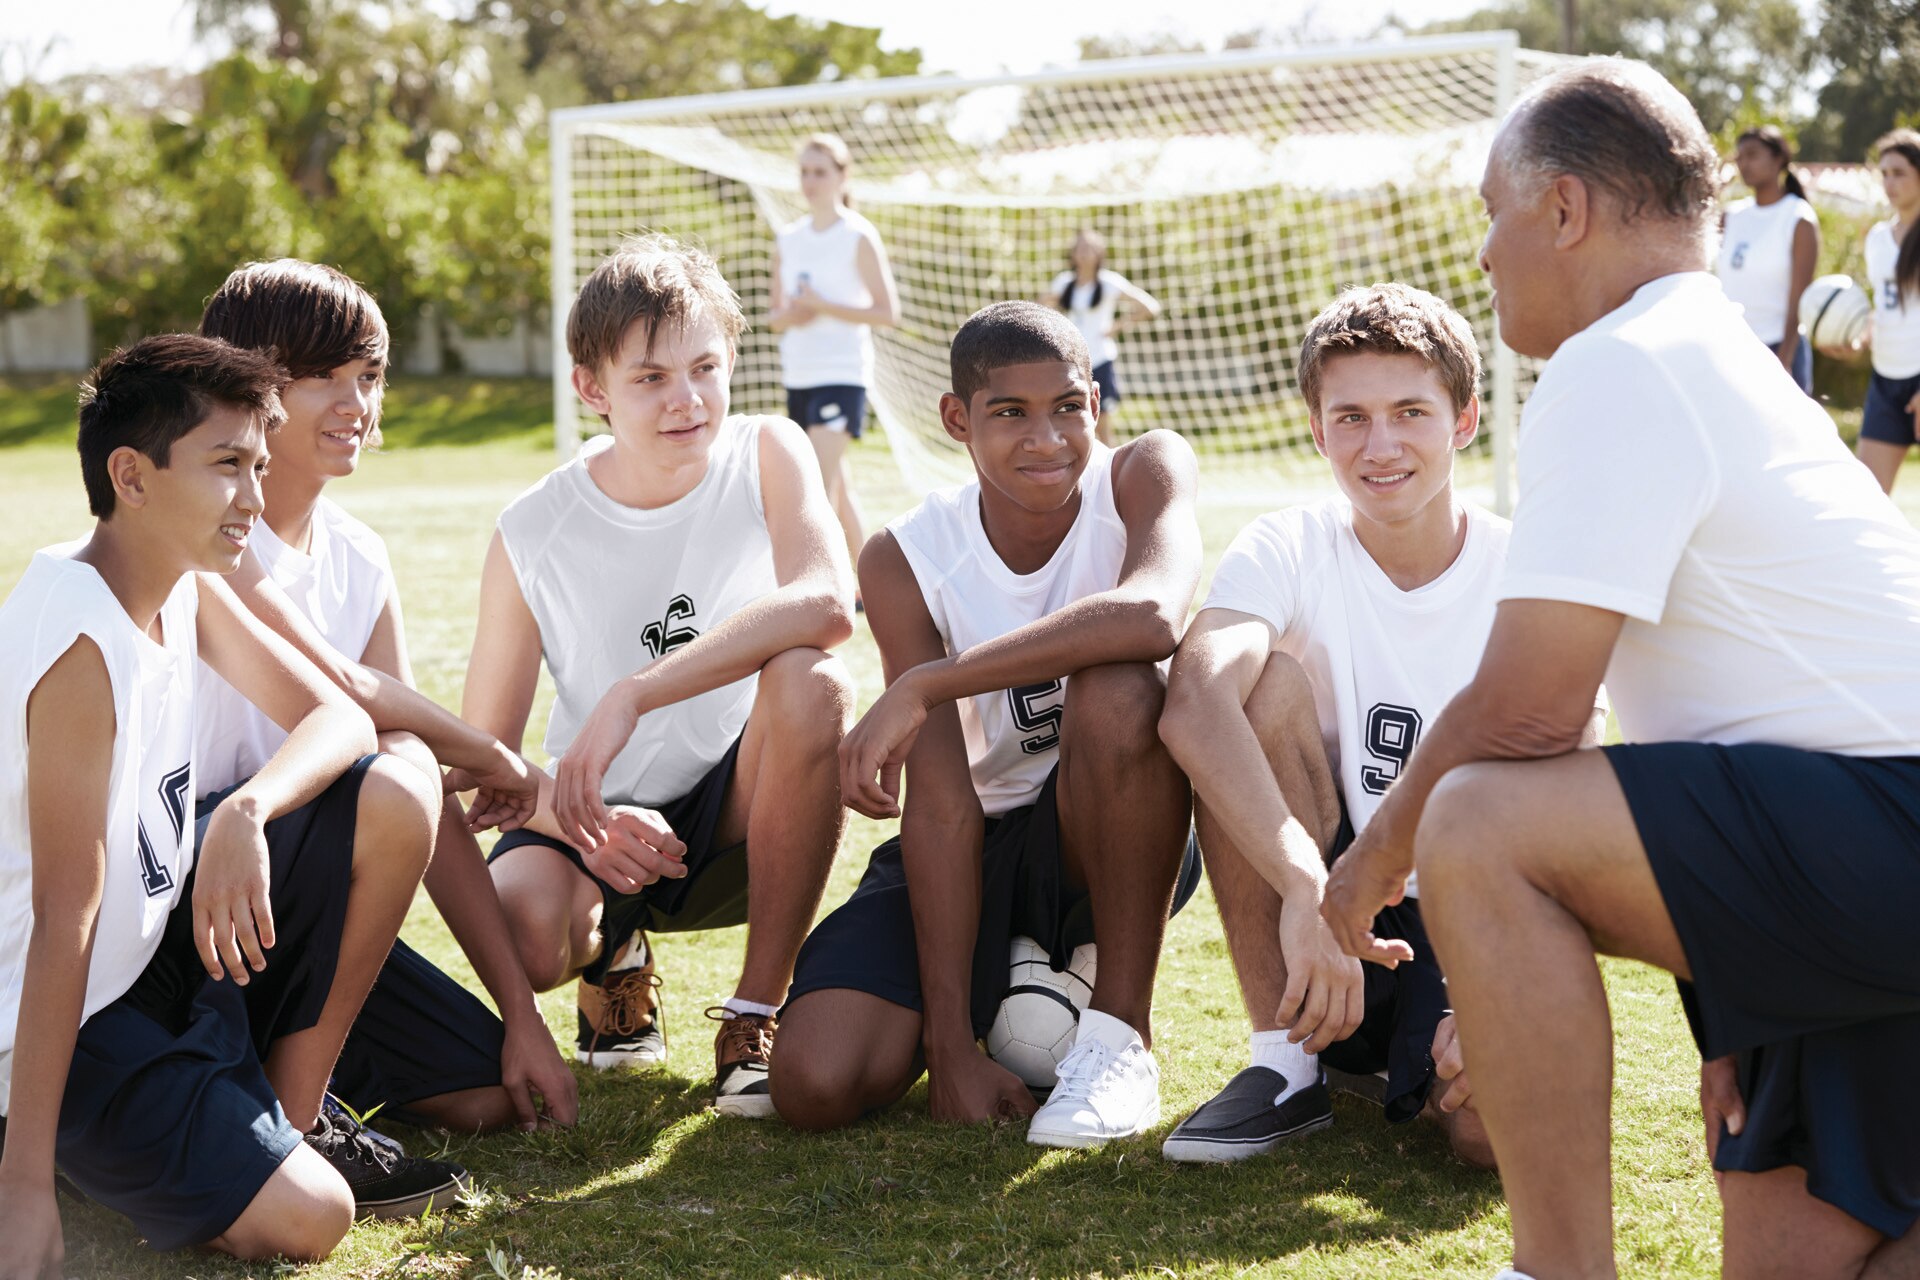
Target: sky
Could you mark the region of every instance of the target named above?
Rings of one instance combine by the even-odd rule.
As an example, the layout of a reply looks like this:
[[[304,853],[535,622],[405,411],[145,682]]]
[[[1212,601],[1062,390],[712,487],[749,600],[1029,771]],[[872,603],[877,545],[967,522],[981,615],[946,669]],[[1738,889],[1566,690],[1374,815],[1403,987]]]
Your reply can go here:
[[[1303,25],[1320,37],[1364,39],[1391,15],[1413,24],[1464,14],[1482,6],[1480,0],[1188,0],[992,0],[762,0],[768,10],[881,28],[883,48],[920,47],[930,69],[974,76],[1063,65],[1075,61],[1080,36],[1169,32],[1216,50],[1229,34],[1259,26],[1289,31]],[[12,78],[24,57],[38,78],[156,64],[192,68],[208,60],[205,50],[195,47],[187,0],[69,0],[39,4],[5,0],[6,17],[0,28],[0,78]]]

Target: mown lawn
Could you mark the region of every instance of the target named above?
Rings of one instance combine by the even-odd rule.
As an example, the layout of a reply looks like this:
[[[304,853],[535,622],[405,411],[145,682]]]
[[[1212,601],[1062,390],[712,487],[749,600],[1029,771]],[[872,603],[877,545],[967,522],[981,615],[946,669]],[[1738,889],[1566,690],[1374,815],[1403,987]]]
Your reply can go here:
[[[890,1113],[835,1136],[798,1135],[778,1123],[725,1122],[704,1107],[712,1040],[698,1011],[728,994],[740,959],[743,930],[659,942],[673,1062],[657,1075],[582,1075],[583,1121],[572,1131],[472,1139],[401,1131],[415,1149],[445,1152],[473,1170],[478,1190],[468,1206],[424,1221],[358,1227],[330,1262],[301,1272],[317,1277],[947,1276],[1099,1276],[1488,1277],[1507,1260],[1508,1222],[1497,1179],[1454,1163],[1438,1133],[1420,1125],[1389,1130],[1367,1104],[1342,1098],[1336,1125],[1272,1158],[1233,1168],[1178,1168],[1158,1158],[1158,1138],[1245,1062],[1245,1024],[1210,894],[1205,888],[1171,928],[1157,992],[1156,1032],[1165,1118],[1160,1134],[1087,1153],[1044,1152],[1026,1145],[1020,1127],[962,1130],[931,1123],[922,1086]],[[548,466],[533,395],[510,430],[457,384],[409,386],[391,405],[392,447],[329,491],[387,537],[401,583],[415,667],[429,695],[456,707],[471,631],[481,557],[497,509]],[[1616,1018],[1616,1192],[1621,1254],[1629,1275],[1686,1277],[1718,1274],[1717,1207],[1705,1165],[1695,1094],[1696,1059],[1668,979],[1636,964],[1611,964],[1607,976]],[[87,523],[70,444],[0,449],[0,593],[10,588],[34,547],[82,533]],[[284,1273],[206,1256],[148,1254],[122,1221],[98,1210],[65,1206],[70,1276],[226,1277]],[[875,524],[910,503],[879,441],[857,450],[860,486]],[[492,425],[490,443],[450,448],[458,433],[401,404],[426,391]],[[883,826],[855,817],[826,897],[830,907],[848,894]],[[471,975],[423,894],[405,936],[471,983]],[[868,703],[880,688],[877,654],[864,628],[844,650]],[[1203,517],[1211,561],[1252,511],[1208,506]],[[571,1038],[570,992],[542,998],[551,1027]],[[0,441],[23,416],[17,385],[0,403]],[[542,689],[536,732],[551,694]]]

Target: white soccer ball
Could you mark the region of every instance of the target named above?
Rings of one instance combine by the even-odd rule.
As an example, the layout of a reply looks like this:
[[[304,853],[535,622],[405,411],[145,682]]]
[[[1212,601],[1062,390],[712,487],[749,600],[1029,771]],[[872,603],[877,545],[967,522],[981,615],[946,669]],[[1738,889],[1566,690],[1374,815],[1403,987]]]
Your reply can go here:
[[[986,1041],[989,1054],[1035,1090],[1050,1090],[1057,1081],[1057,1065],[1074,1046],[1079,1016],[1091,999],[1096,970],[1096,948],[1090,943],[1076,947],[1065,971],[1053,971],[1048,953],[1030,937],[1014,937],[1010,950],[1009,989],[990,1029]]]
[[[1816,278],[1803,293],[1800,302],[1800,318],[1814,347],[1821,350],[1855,350],[1866,339],[1873,306],[1866,292],[1847,275],[1835,273]]]

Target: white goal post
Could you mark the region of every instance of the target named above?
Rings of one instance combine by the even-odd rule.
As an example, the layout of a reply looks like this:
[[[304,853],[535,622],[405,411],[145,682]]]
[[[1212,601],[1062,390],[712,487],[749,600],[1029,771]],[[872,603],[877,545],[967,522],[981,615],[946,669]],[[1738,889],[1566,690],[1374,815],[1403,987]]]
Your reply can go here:
[[[1208,492],[1252,499],[1327,488],[1293,375],[1305,323],[1344,286],[1393,279],[1432,290],[1463,311],[1482,342],[1489,444],[1477,446],[1469,483],[1506,511],[1518,401],[1532,372],[1498,342],[1477,257],[1484,229],[1476,188],[1495,126],[1521,87],[1556,59],[1520,49],[1511,31],[1299,50],[1122,59],[1033,74],[973,79],[914,77],[735,92],[558,110],[552,113],[552,268],[555,446],[570,457],[584,425],[565,359],[565,314],[584,276],[623,236],[654,229],[697,240],[716,256],[750,317],[732,384],[736,411],[785,412],[776,342],[765,326],[773,232],[806,211],[798,190],[797,147],[810,133],[836,132],[852,149],[854,205],[880,230],[901,288],[902,324],[876,334],[876,372],[869,398],[908,484],[922,490],[969,476],[964,453],[939,428],[936,405],[947,384],[947,341],[964,317],[993,300],[1039,297],[1065,262],[1076,229],[1090,225],[1108,240],[1108,264],[1161,300],[1164,313],[1120,337],[1121,437],[1159,425],[1181,430],[1196,446]]]

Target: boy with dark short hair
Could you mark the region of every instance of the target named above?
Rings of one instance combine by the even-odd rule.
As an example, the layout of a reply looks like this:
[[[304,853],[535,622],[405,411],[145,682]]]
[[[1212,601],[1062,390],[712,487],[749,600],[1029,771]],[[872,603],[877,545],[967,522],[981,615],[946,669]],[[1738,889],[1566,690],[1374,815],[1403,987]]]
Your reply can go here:
[[[1154,430],[1114,451],[1094,439],[1100,405],[1084,340],[1065,317],[1036,303],[999,303],[969,318],[952,342],[952,391],[940,400],[945,430],[970,451],[977,481],[933,496],[868,543],[861,559],[862,592],[890,685],[842,745],[841,787],[849,805],[872,817],[901,816],[901,835],[877,848],[853,898],[819,924],[802,949],[772,1082],[777,1109],[797,1128],[838,1128],[901,1097],[925,1069],[935,1118],[971,1122],[1030,1115],[1029,1142],[1084,1147],[1139,1133],[1158,1121],[1158,1070],[1150,1051],[1149,1003],[1165,922],[1197,885],[1198,858],[1184,857],[1191,792],[1155,733],[1165,685],[1159,665],[1175,648],[1201,569],[1201,541],[1193,510],[1196,463],[1176,434]],[[1078,944],[1098,942],[1097,982],[1056,1086],[1038,1113],[1025,1083],[977,1047],[1007,990],[1010,941],[1031,936],[1062,966]],[[911,778],[903,811],[899,800],[903,767]]]
[[[57,1272],[63,1251],[53,1189],[55,1166],[92,1199],[128,1216],[156,1249],[200,1244],[245,1257],[325,1257],[360,1211],[413,1212],[454,1194],[456,1167],[394,1159],[338,1137],[320,1105],[335,1058],[430,858],[437,794],[417,771],[373,752],[370,722],[296,653],[258,625],[225,587],[261,509],[260,484],[285,374],[269,357],[196,336],[161,335],[115,353],[97,368],[80,413],[79,452],[95,528],[87,539],[39,552],[0,610],[0,778],[0,1106],[11,1123],[0,1160],[0,1273]],[[263,767],[197,824],[192,821],[195,657],[245,692],[290,735]]]
[[[843,824],[833,755],[851,708],[851,678],[826,651],[851,635],[851,571],[813,454],[799,428],[782,419],[729,415],[728,382],[745,317],[709,255],[661,236],[626,243],[587,280],[567,322],[575,390],[611,430],[505,508],[485,562],[478,629],[464,693],[464,718],[511,746],[522,740],[543,658],[557,690],[545,744],[559,758],[553,808],[495,845],[491,869],[528,978],[543,991],[577,975],[581,980],[577,1059],[597,1067],[661,1062],[666,1051],[654,963],[643,933],[748,925],[745,964],[734,994],[717,1007],[715,1105],[723,1114],[769,1115],[766,1078],[776,1022],[798,948],[822,894]]]

